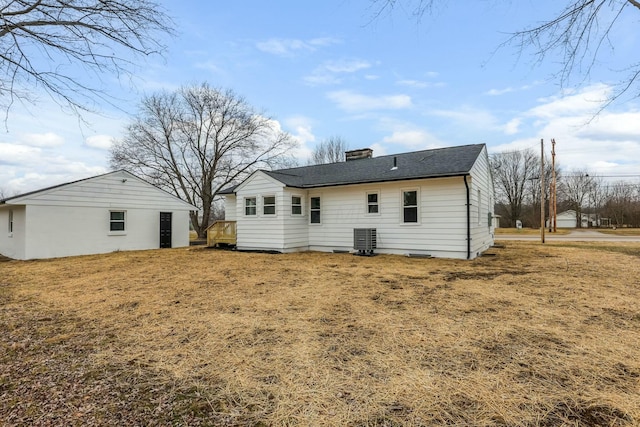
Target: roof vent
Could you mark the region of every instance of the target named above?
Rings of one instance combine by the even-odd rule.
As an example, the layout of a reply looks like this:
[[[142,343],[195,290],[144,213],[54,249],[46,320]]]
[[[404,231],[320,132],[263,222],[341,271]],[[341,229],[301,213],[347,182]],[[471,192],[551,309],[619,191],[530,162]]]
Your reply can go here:
[[[347,151],[345,153],[345,161],[349,161],[367,158],[372,158],[373,150],[369,148],[365,148],[363,149],[359,149]]]

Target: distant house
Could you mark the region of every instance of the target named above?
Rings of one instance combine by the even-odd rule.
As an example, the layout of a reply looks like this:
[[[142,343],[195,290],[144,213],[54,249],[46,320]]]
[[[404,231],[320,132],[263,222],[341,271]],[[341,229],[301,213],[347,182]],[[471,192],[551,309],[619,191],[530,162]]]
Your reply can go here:
[[[353,251],[359,248],[359,239],[373,239],[376,253],[409,254],[468,259],[475,258],[494,243],[493,207],[494,196],[486,146],[478,144],[375,157],[370,149],[348,151],[344,162],[270,171],[256,171],[237,186],[222,190],[226,198],[225,227],[234,230],[237,248],[241,250],[264,250],[287,252],[314,250],[321,251]]]
[[[577,228],[577,220],[578,216],[575,210],[568,210],[557,214],[556,219],[557,217],[556,228]],[[591,214],[581,213],[581,228],[595,227],[600,226],[600,222],[595,214]]]
[[[0,255],[22,260],[102,253],[117,251],[189,246],[189,213],[197,208],[127,172],[121,170],[0,200],[0,224],[4,227],[0,232]]]

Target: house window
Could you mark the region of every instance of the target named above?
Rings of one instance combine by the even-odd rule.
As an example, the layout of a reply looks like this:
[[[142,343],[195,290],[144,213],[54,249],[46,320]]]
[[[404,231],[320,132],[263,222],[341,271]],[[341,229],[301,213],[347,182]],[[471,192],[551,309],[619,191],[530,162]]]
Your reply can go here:
[[[367,193],[367,213],[370,214],[375,214],[379,213],[379,203],[378,201],[379,195],[376,191],[372,193]]]
[[[321,222],[321,212],[320,197],[311,197],[310,200],[310,223],[315,224],[320,224]]]
[[[110,231],[115,232],[121,231],[125,231],[125,211],[110,211]]]
[[[294,215],[302,215],[302,198],[299,196],[292,196],[291,201],[291,214]]]
[[[11,234],[13,233],[13,221],[14,215],[13,210],[9,210],[8,215],[8,233]]]
[[[403,191],[403,223],[418,223],[418,194],[417,190],[410,190],[408,191]]]
[[[263,214],[266,215],[275,215],[276,213],[276,200],[275,196],[264,196],[263,199]]]
[[[245,198],[245,215],[250,216],[256,215],[257,214],[256,207],[257,203],[255,197],[248,197],[250,198]]]

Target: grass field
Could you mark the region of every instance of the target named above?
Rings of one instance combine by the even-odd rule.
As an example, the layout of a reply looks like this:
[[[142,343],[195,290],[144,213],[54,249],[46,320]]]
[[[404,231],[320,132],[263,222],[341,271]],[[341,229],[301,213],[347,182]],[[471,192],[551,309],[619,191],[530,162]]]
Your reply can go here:
[[[117,253],[53,260],[0,262],[0,425],[62,425],[367,426],[632,426],[640,424],[640,243],[550,244],[511,242],[474,261],[408,258],[397,256],[358,257],[345,254],[306,253],[283,255],[243,253],[197,248]]]

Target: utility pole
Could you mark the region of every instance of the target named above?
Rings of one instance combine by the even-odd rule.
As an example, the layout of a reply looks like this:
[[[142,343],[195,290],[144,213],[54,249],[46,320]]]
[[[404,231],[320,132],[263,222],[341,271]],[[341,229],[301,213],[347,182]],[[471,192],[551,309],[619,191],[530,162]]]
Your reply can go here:
[[[555,158],[555,139],[551,139],[552,145],[552,185],[550,195],[550,211],[553,210],[552,214],[550,213],[550,223],[553,217],[553,227],[552,231],[557,233],[557,223],[556,225],[557,217],[557,196],[556,181]]]
[[[544,163],[544,142],[541,138],[541,160],[540,183],[540,188],[541,192],[540,199],[541,206],[540,217],[541,225],[540,223],[541,237],[541,243],[545,244],[545,196]]]

